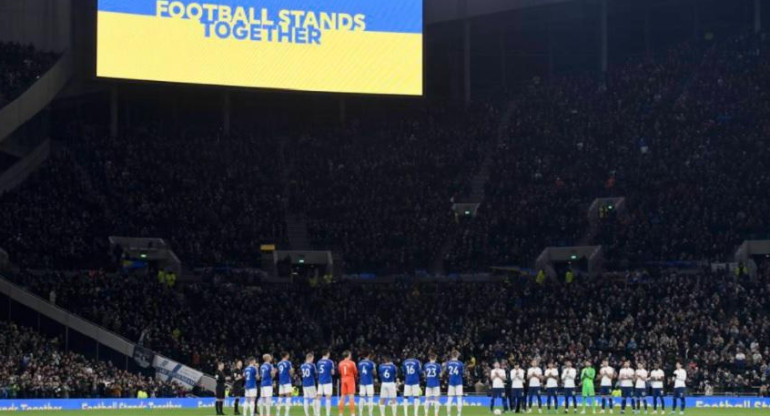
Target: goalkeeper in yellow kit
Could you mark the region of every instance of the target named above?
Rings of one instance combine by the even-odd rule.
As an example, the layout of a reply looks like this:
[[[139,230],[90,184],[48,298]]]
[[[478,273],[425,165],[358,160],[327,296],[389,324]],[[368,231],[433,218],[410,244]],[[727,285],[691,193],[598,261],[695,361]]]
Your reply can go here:
[[[586,406],[589,400],[593,409],[593,413],[596,414],[594,395],[595,397],[594,380],[596,376],[596,371],[593,367],[591,361],[586,361],[584,367],[581,372],[582,396],[582,409],[581,414],[586,414]]]

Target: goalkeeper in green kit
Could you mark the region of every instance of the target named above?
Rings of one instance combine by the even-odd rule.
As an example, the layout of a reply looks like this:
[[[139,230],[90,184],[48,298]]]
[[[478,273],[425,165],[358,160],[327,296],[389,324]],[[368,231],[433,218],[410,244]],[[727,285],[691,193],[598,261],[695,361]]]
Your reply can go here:
[[[596,376],[596,371],[593,367],[591,362],[587,360],[584,367],[581,372],[582,396],[583,401],[581,414],[586,414],[586,406],[589,400],[591,401],[591,405],[593,409],[593,413],[596,414],[594,395],[595,397],[594,380]]]

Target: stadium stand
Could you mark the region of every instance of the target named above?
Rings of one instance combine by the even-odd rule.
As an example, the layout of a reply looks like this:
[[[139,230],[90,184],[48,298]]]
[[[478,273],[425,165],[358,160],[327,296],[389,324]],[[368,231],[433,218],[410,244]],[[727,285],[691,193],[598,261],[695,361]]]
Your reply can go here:
[[[468,368],[467,387],[487,381],[490,360],[610,360],[616,367],[623,358],[662,364],[669,374],[675,359],[685,359],[692,389],[767,394],[770,380],[770,266],[762,264],[754,277],[701,267],[683,272],[649,267],[667,261],[728,262],[742,240],[770,236],[770,148],[765,136],[770,132],[770,53],[765,34],[686,42],[611,68],[604,80],[578,75],[533,80],[505,100],[475,103],[466,110],[430,102],[400,113],[349,121],[344,127],[290,126],[284,136],[261,132],[223,134],[218,127],[193,120],[182,128],[137,122],[112,139],[104,122],[84,121],[74,114],[55,132],[56,152],[39,171],[14,190],[0,196],[0,244],[18,269],[7,276],[18,284],[95,323],[192,367],[212,373],[218,360],[232,361],[263,352],[291,351],[294,359],[329,346],[337,355],[345,349],[395,355],[398,359],[436,349],[443,358],[451,348],[460,350]],[[0,394],[6,397],[135,397],[139,387],[159,397],[178,395],[175,388],[75,354],[30,330],[0,322],[0,352],[9,359],[0,368]],[[187,267],[257,266],[262,243],[289,248],[288,217],[306,218],[309,248],[335,251],[344,272],[387,276],[387,284],[341,279],[297,279],[291,284],[266,283],[236,271],[209,273],[202,280],[168,285],[151,273],[119,271],[106,239],[114,235],[166,238]],[[531,266],[543,247],[602,244],[611,273],[591,278],[579,272],[574,282],[536,281],[530,276],[493,276],[477,283],[452,278],[420,279],[437,260],[448,274],[487,272],[491,266]],[[16,44],[0,43],[0,107],[17,96],[50,66],[56,56]],[[450,205],[471,194],[472,180],[482,169],[490,171],[477,216],[455,216]],[[625,197],[626,211],[591,224],[586,211],[598,197]],[[0,170],[16,160],[2,156]]]
[[[376,354],[393,354],[401,358],[435,349],[443,356],[454,347],[461,351],[465,361],[478,363],[478,368],[471,366],[466,382],[470,386],[483,379],[490,360],[512,358],[520,362],[534,358],[560,361],[608,358],[616,365],[624,356],[650,363],[661,362],[669,372],[677,358],[687,359],[693,389],[703,391],[707,382],[727,391],[754,391],[767,381],[770,346],[770,269],[765,268],[756,280],[728,273],[666,274],[654,277],[644,273],[590,280],[580,277],[571,284],[540,285],[531,280],[468,283],[448,281],[429,282],[407,279],[390,284],[339,282],[326,285],[227,284],[227,275],[218,280],[170,289],[151,276],[83,274],[75,276],[60,274],[24,275],[17,278],[18,283],[45,297],[55,290],[58,304],[136,341],[142,336],[145,345],[195,367],[212,371],[218,358],[234,360],[259,353],[288,350],[299,361],[307,351],[331,347],[338,354],[344,349],[371,350]],[[743,351],[747,360],[736,364],[735,355]]]
[[[175,251],[190,265],[254,264],[260,243],[286,244],[286,213],[300,213],[308,217],[308,236],[315,249],[333,249],[343,257],[346,272],[390,274],[426,270],[455,225],[450,200],[468,192],[469,179],[482,163],[491,145],[493,152],[486,197],[475,219],[460,221],[462,230],[445,261],[446,272],[486,271],[490,265],[530,266],[544,246],[582,243],[604,243],[612,268],[626,269],[651,261],[725,259],[745,238],[768,235],[768,224],[761,213],[770,203],[766,197],[767,175],[754,174],[770,160],[762,137],[767,110],[763,95],[749,92],[764,90],[767,46],[763,36],[741,36],[713,45],[683,44],[666,51],[658,60],[633,61],[610,72],[607,86],[578,76],[527,88],[515,101],[509,130],[499,143],[494,142],[500,111],[491,105],[481,105],[464,116],[440,108],[393,124],[392,120],[298,135],[288,146],[279,146],[273,138],[242,135],[225,136],[213,130],[193,129],[175,134],[161,133],[149,126],[109,141],[104,128],[76,124],[64,136],[76,163],[56,163],[38,175],[57,172],[51,180],[34,180],[0,200],[5,212],[28,212],[21,222],[6,219],[1,228],[11,242],[6,248],[13,259],[29,265],[66,266],[86,257],[105,259],[102,242],[109,235],[155,236],[169,239]],[[43,238],[32,234],[24,221],[37,224],[54,221],[51,229],[68,229],[75,242],[91,241],[79,259],[35,243]],[[592,235],[587,219],[587,207],[596,197],[626,196],[629,215],[604,223]],[[60,202],[31,210],[23,195],[46,195]],[[82,222],[80,205],[86,196],[95,202],[87,224]],[[28,249],[14,243],[13,239],[30,243]],[[13,223],[24,231],[13,235]],[[66,210],[54,216],[46,210]],[[71,188],[87,186],[86,192]]]
[[[55,62],[57,55],[53,53],[36,50],[32,45],[22,45],[18,43],[6,42],[0,42],[0,107],[15,99],[49,69]]]
[[[140,389],[152,397],[175,397],[181,393],[171,384],[160,382],[150,377],[145,377],[118,369],[108,362],[88,359],[81,355],[65,351],[59,340],[47,338],[31,329],[0,321],[0,352],[4,359],[0,371],[0,399],[35,398],[87,398],[136,397]]]

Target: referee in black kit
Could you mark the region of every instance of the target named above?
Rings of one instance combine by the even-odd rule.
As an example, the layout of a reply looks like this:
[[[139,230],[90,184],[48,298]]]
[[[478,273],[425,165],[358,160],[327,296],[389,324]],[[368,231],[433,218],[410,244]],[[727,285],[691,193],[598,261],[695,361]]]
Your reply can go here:
[[[225,388],[226,376],[224,371],[224,367],[225,367],[223,362],[219,362],[217,366],[217,370],[215,374],[215,378],[216,384],[215,393],[216,401],[215,403],[216,415],[224,415],[223,408],[223,403],[225,396]]]
[[[230,395],[234,398],[234,415],[240,415],[239,405],[240,399],[244,396],[245,392],[244,384],[243,367],[243,362],[239,359],[232,370],[232,376],[231,380],[233,381]]]

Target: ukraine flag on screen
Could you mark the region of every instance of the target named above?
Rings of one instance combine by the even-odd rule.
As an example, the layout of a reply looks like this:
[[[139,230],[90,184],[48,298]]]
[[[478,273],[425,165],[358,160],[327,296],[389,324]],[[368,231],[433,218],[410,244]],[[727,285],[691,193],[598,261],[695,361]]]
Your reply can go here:
[[[379,94],[421,95],[423,88],[423,19],[422,0],[98,0],[97,77],[313,91]]]

